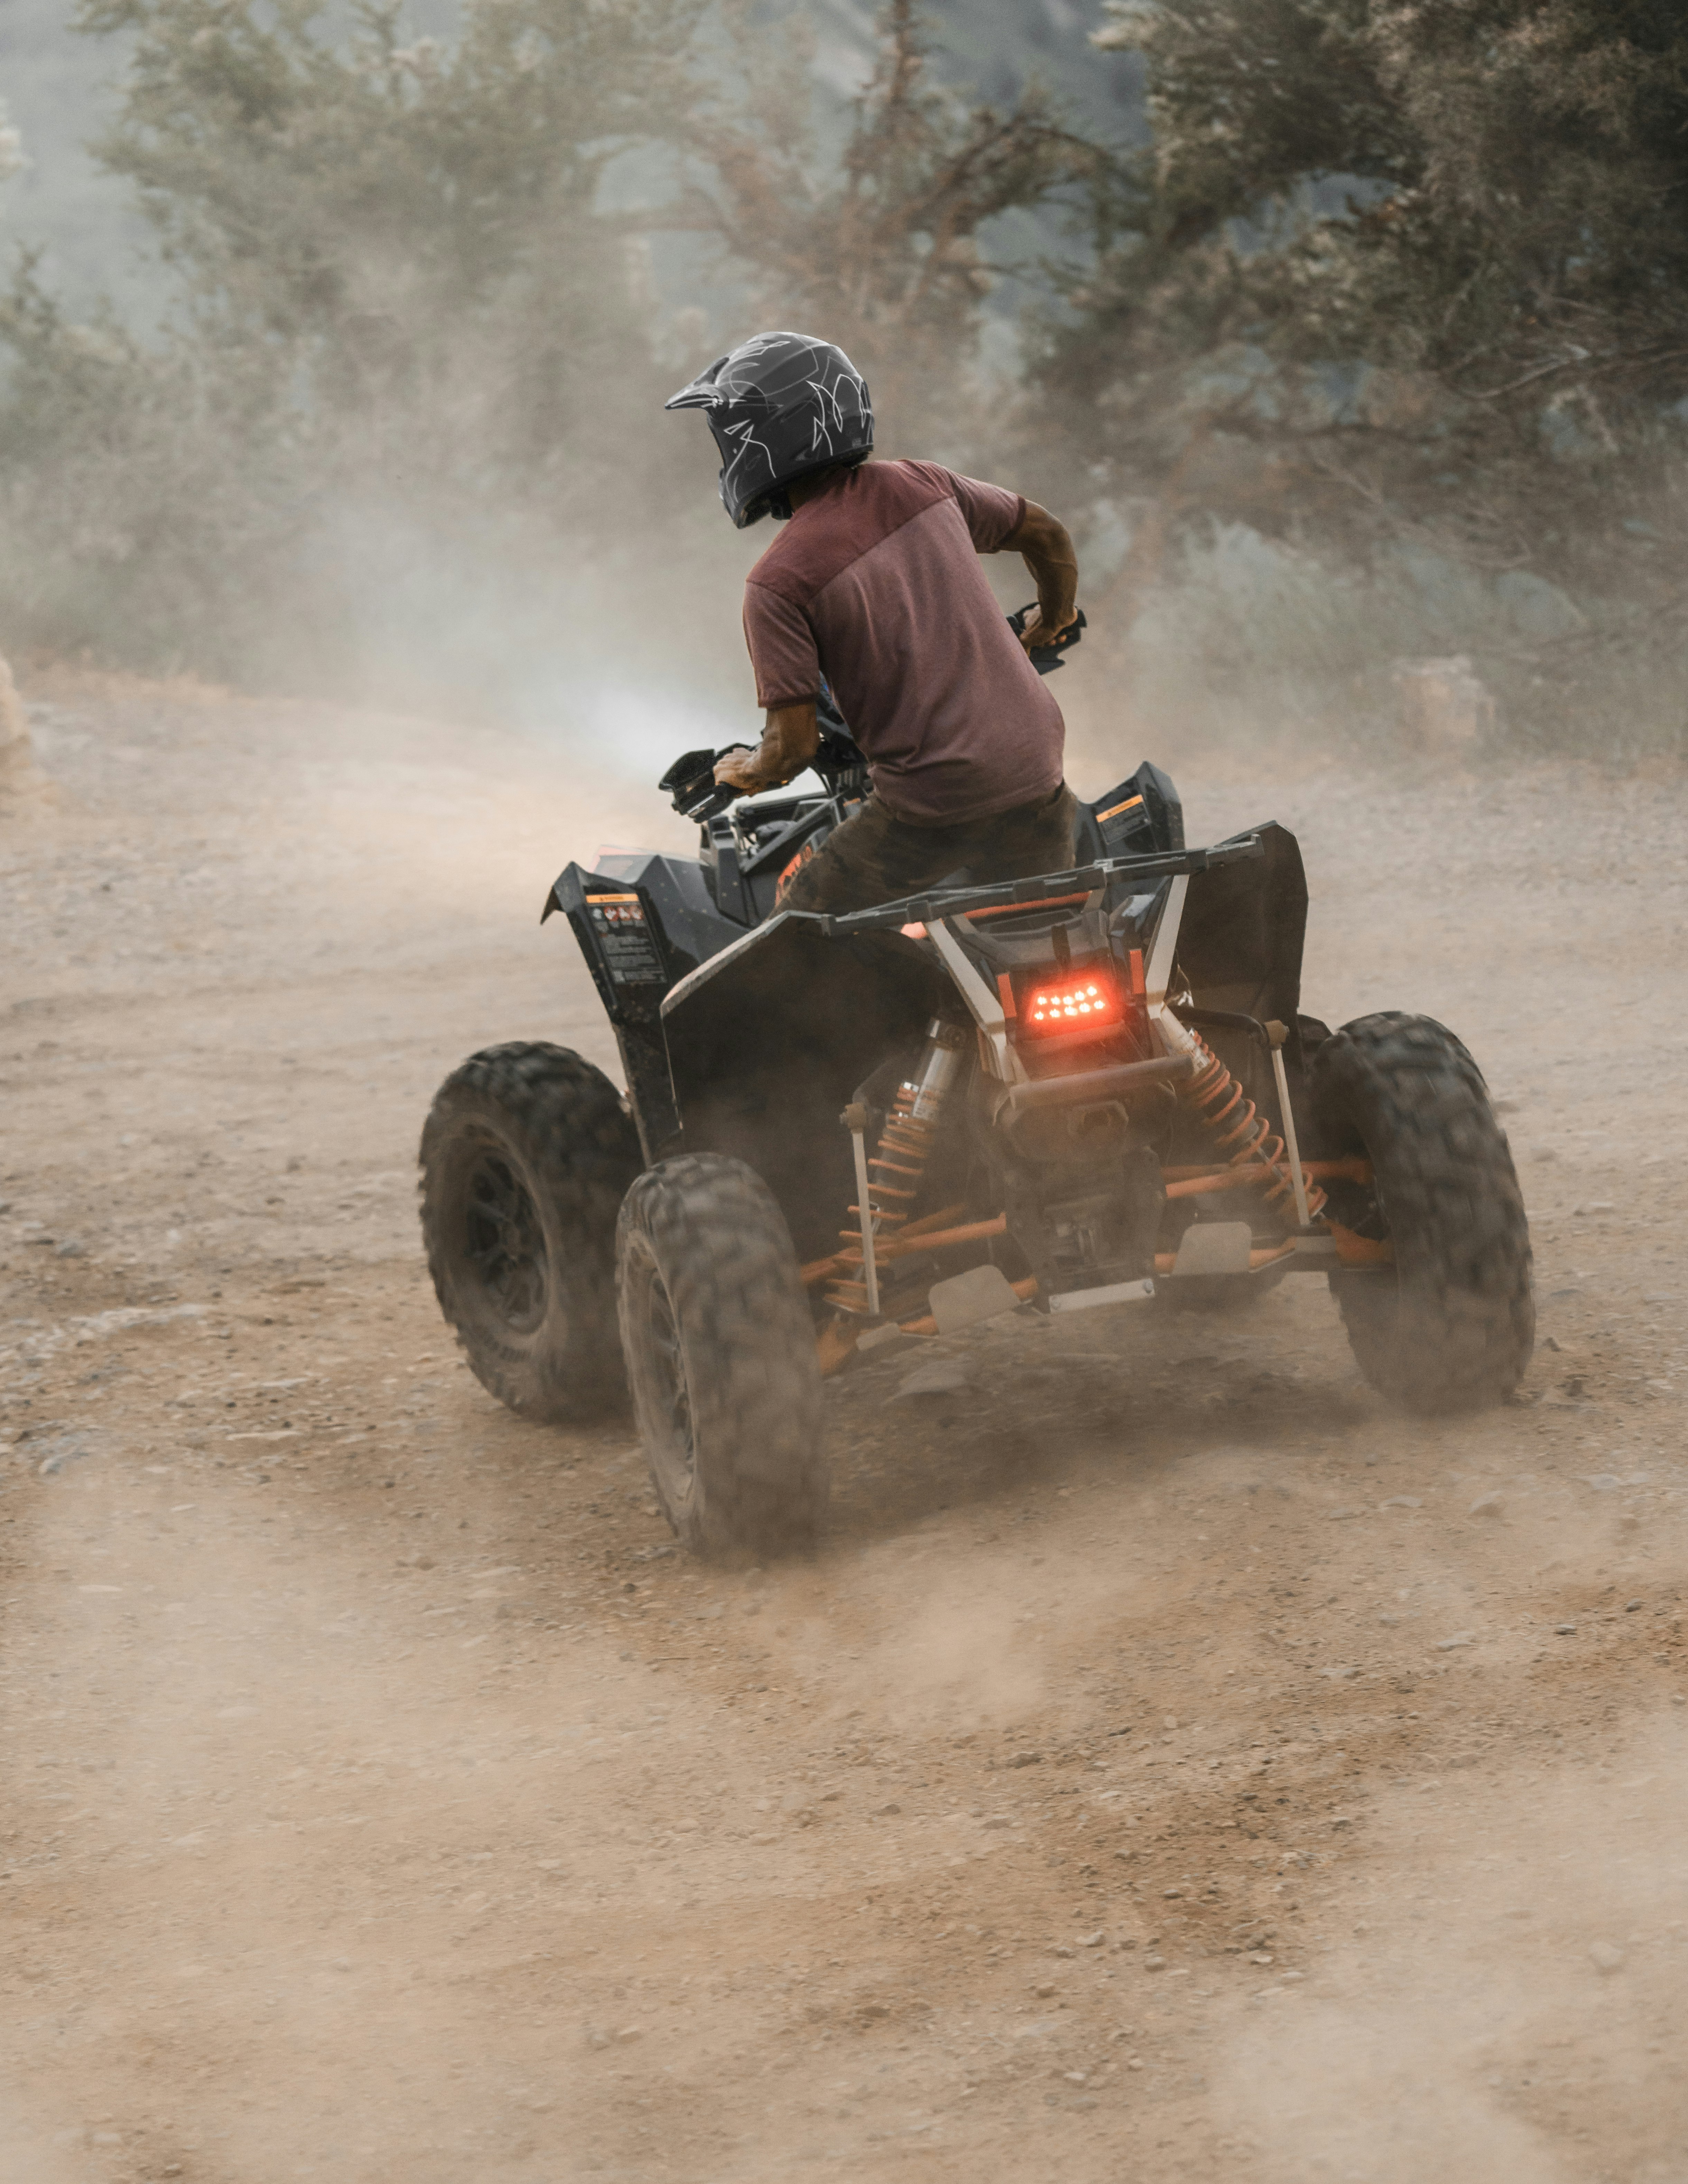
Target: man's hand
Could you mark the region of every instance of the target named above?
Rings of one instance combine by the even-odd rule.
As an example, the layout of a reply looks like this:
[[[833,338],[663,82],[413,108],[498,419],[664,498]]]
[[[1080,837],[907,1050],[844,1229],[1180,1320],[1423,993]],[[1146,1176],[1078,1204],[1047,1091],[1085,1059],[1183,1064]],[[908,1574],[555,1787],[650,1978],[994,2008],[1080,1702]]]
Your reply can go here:
[[[716,782],[750,795],[782,785],[795,777],[811,761],[820,747],[816,700],[809,699],[790,705],[767,709],[764,736],[756,751],[741,756],[733,751],[718,760],[713,772]]]
[[[1003,545],[1019,551],[1037,587],[1038,607],[1028,616],[1020,640],[1028,652],[1046,646],[1075,620],[1078,568],[1073,543],[1065,526],[1045,509],[1028,501],[1021,523]]]
[[[725,755],[715,764],[713,777],[717,784],[733,788],[747,794],[756,794],[773,784],[761,778],[756,770],[755,755],[748,746],[740,746]]]
[[[1070,626],[1077,617],[1076,605],[1069,604],[1064,609],[1058,604],[1047,610],[1040,600],[1028,610],[1020,641],[1028,653],[1050,646],[1061,631]],[[1051,621],[1049,617],[1052,615],[1059,618]]]

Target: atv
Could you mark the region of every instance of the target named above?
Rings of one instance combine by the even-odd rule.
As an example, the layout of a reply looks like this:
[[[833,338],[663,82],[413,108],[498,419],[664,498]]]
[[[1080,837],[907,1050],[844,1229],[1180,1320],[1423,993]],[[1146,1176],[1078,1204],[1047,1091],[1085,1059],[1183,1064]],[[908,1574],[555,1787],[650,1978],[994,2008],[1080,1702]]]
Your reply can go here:
[[[1373,1013],[1334,1031],[1299,1007],[1307,889],[1295,838],[1275,822],[1206,848],[1188,848],[1174,784],[1149,762],[1084,808],[1071,869],[982,884],[960,871],[917,896],[836,916],[780,910],[779,883],[869,793],[866,761],[823,691],[815,788],[744,800],[713,783],[716,751],[687,752],[660,784],[700,827],[697,858],[618,853],[564,870],[543,905],[571,927],[619,1043],[627,1091],[575,1052],[548,1043],[499,1045],[472,1056],[440,1088],[421,1140],[422,1223],[435,1291],[480,1380],[524,1418],[580,1422],[631,1399],[660,1504],[684,1545],[701,1553],[799,1546],[820,1531],[827,1502],[822,1381],[887,1341],[948,1334],[1000,1314],[1240,1304],[1292,1275],[1325,1276],[1365,1379],[1408,1411],[1447,1412],[1506,1399],[1528,1365],[1535,1334],[1528,1225],[1513,1162],[1478,1065],[1454,1034],[1424,1016]]]

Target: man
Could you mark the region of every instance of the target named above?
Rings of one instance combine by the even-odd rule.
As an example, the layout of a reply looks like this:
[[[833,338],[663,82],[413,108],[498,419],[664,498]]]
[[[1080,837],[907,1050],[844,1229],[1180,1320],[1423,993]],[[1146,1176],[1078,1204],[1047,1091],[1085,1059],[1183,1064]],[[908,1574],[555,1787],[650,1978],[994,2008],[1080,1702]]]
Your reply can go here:
[[[721,454],[721,497],[738,528],[772,513],[787,524],[747,579],[744,623],[766,727],[758,749],[718,762],[716,780],[750,794],[785,783],[802,771],[818,749],[816,701],[823,677],[869,764],[873,795],[785,881],[780,907],[838,913],[913,894],[961,868],[978,884],[1070,866],[1076,804],[1062,777],[1064,725],[1060,710],[1027,656],[1032,643],[1046,645],[1076,617],[1077,566],[1070,535],[1054,516],[1022,496],[923,461],[872,461],[873,418],[866,385],[839,348],[797,333],[766,332],[724,355],[666,405],[703,409]],[[1039,604],[1022,638],[1014,637],[976,558],[1011,549],[1020,552],[1036,584]]]

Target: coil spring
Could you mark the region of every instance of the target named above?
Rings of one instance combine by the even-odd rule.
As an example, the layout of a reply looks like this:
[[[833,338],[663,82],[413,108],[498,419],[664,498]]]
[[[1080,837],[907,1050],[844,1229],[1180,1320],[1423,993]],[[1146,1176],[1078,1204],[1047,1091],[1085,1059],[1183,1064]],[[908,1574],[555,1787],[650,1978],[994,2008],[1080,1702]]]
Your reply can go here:
[[[1272,1171],[1273,1180],[1264,1190],[1266,1201],[1276,1215],[1295,1226],[1294,1183],[1283,1139],[1276,1134],[1228,1070],[1201,1038],[1192,1034],[1198,1053],[1198,1073],[1181,1087],[1181,1097],[1215,1138],[1217,1148],[1234,1167],[1259,1162]],[[1326,1203],[1326,1195],[1304,1169],[1302,1179],[1310,1219],[1317,1217]]]
[[[877,1149],[868,1159],[870,1215],[876,1234],[893,1233],[911,1217],[913,1202],[919,1190],[934,1135],[935,1123],[916,1117],[911,1112],[916,1089],[906,1083],[898,1090],[879,1138]],[[843,1311],[860,1312],[866,1308],[866,1284],[841,1275],[829,1282],[826,1292],[827,1302]],[[844,1243],[860,1244],[859,1228],[839,1231]],[[887,1206],[887,1199],[901,1202]]]

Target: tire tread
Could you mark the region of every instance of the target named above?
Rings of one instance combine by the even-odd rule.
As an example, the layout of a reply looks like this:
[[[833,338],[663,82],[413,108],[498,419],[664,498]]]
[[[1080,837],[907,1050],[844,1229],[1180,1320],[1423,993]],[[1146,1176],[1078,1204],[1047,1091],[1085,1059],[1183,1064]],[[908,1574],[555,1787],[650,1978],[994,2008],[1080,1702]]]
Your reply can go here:
[[[614,1242],[620,1202],[642,1162],[637,1132],[615,1087],[603,1072],[571,1050],[546,1042],[504,1042],[474,1053],[440,1086],[424,1127],[419,1156],[422,1223],[430,1275],[438,1300],[474,1373],[493,1395],[524,1417],[570,1423],[598,1416],[626,1399],[614,1305]],[[554,1273],[568,1290],[568,1332],[561,1343],[521,1345],[500,1341],[466,1311],[459,1292],[452,1227],[443,1216],[444,1170],[455,1141],[474,1130],[500,1137],[521,1155],[531,1180],[546,1200],[551,1232],[566,1248]]]
[[[653,1459],[657,1495],[684,1544],[699,1552],[799,1545],[813,1538],[824,1522],[829,1486],[813,1324],[787,1223],[766,1184],[745,1164],[718,1155],[680,1156],[643,1172],[627,1193],[619,1222],[618,1275],[622,1334],[635,1408],[649,1451],[660,1408],[645,1368],[629,1271],[653,1258],[669,1295],[684,1350],[696,1464],[696,1490],[677,1507]]]
[[[1372,1384],[1412,1411],[1429,1414],[1468,1409],[1503,1400],[1515,1390],[1533,1351],[1535,1318],[1528,1219],[1509,1148],[1477,1063],[1457,1036],[1430,1017],[1382,1011],[1345,1025],[1315,1050],[1310,1070],[1309,1100],[1322,1145],[1334,1150],[1357,1139],[1371,1158],[1396,1252],[1397,1283],[1386,1286],[1377,1275],[1331,1276],[1356,1359]]]

